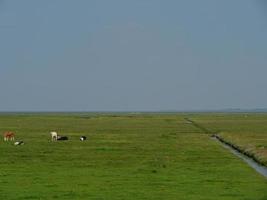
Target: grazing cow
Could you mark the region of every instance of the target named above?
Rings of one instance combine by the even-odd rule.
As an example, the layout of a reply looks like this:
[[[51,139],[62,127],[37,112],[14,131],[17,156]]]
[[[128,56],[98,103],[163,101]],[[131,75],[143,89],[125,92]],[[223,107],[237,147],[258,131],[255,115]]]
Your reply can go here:
[[[57,140],[68,140],[68,137],[66,136],[59,136],[58,135]]]
[[[24,145],[24,142],[22,141],[18,141],[13,144],[15,145],[17,146],[18,145]]]
[[[81,135],[80,140],[83,141],[87,139],[86,136],[82,136]]]
[[[57,141],[58,137],[58,136],[57,132],[53,131],[54,132],[50,132],[51,136],[51,140],[53,141]]]
[[[8,141],[9,140],[13,141],[15,137],[15,134],[12,132],[8,131],[4,133],[4,141]]]

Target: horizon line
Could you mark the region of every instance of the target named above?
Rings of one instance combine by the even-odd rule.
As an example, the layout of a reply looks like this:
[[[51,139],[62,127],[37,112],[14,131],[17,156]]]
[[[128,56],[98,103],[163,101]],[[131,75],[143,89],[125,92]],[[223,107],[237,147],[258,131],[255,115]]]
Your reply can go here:
[[[1,114],[10,113],[59,113],[196,113],[194,112],[201,113],[217,113],[215,112],[235,113],[258,112],[267,113],[267,108],[253,108],[249,109],[233,108],[227,108],[225,109],[195,109],[175,110],[126,110],[122,111],[118,110],[93,110],[89,111],[87,110],[83,111],[79,110],[44,110],[34,111],[28,110],[8,111],[0,111]]]

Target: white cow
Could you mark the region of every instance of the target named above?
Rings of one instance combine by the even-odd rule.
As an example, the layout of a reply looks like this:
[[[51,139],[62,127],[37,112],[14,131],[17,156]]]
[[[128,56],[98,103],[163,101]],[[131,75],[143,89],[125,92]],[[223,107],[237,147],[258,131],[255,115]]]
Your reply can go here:
[[[50,132],[51,136],[51,140],[53,141],[57,141],[58,136],[57,132],[53,131],[54,132]]]

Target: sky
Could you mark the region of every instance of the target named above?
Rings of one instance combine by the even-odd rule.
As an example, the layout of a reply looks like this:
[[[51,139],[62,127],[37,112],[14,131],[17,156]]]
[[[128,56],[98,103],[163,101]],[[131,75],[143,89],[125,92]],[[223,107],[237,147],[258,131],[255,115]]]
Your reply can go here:
[[[0,0],[0,111],[147,111],[212,110],[234,108],[248,109],[259,108],[267,108],[267,3],[261,0],[123,0]]]

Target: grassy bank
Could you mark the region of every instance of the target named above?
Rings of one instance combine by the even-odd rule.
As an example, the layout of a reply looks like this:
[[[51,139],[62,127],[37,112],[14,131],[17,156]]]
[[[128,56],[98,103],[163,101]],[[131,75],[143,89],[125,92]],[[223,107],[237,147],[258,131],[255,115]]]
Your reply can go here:
[[[244,163],[215,142],[209,139],[208,135],[184,120],[184,115],[100,115],[96,114],[92,115],[81,114],[71,115],[13,115],[0,115],[0,131],[10,130],[16,132],[16,138],[25,141],[25,146],[17,146],[0,140],[0,199],[109,199],[139,199],[198,200],[202,199],[233,200],[249,200],[253,199],[262,200],[267,199],[267,181]],[[49,131],[56,130],[61,134],[70,137],[69,141],[51,142]],[[83,143],[79,141],[79,135],[86,135],[89,139]]]

